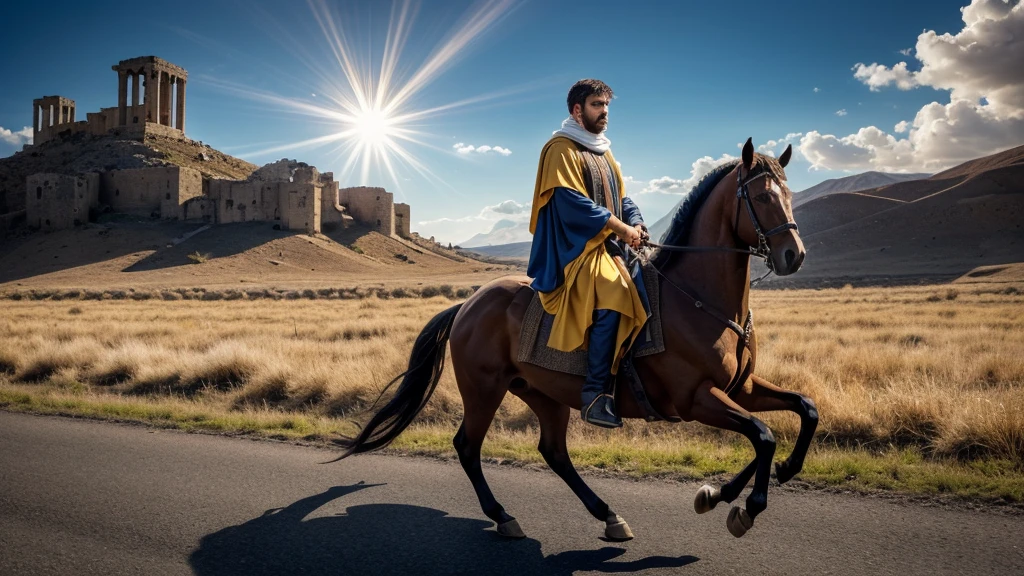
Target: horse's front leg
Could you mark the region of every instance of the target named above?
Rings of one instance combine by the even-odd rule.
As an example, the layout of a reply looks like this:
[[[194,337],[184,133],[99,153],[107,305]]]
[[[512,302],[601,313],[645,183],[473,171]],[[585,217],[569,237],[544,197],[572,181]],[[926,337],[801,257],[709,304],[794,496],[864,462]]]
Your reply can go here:
[[[785,483],[801,471],[812,439],[818,424],[818,412],[814,402],[808,397],[801,394],[783,389],[756,375],[751,375],[749,392],[745,389],[738,390],[733,396],[735,402],[749,412],[758,412],[787,410],[796,413],[801,419],[800,431],[792,452],[786,460],[776,463],[776,474],[779,484]]]
[[[751,441],[755,451],[755,459],[731,484],[736,483],[737,493],[750,478],[750,474],[754,474],[754,487],[746,502],[746,508],[735,507],[731,510],[727,520],[727,527],[734,536],[741,537],[752,527],[754,520],[767,506],[767,494],[771,463],[775,451],[776,443],[773,434],[767,426],[734,401],[711,381],[706,381],[700,385],[695,395],[689,414],[692,418],[711,426],[741,433]],[[700,511],[698,502],[694,505]]]

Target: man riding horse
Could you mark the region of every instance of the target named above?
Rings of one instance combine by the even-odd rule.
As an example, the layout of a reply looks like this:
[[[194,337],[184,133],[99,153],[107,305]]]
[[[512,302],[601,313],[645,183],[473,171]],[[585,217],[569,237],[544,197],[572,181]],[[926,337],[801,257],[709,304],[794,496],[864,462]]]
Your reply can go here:
[[[546,312],[555,316],[547,346],[567,353],[587,344],[587,374],[581,394],[581,417],[589,423],[612,429],[623,425],[615,411],[614,380],[622,359],[648,318],[642,280],[637,266],[632,278],[623,261],[623,248],[611,236],[636,249],[648,235],[639,209],[625,194],[622,174],[611,152],[609,139],[605,135],[609,105],[613,95],[611,88],[599,80],[587,79],[574,83],[567,96],[569,116],[542,149],[533,199],[530,230],[534,237],[527,272]]]
[[[516,276],[494,279],[468,299],[435,315],[418,335],[410,354],[408,369],[391,382],[399,386],[389,401],[376,408],[355,437],[337,439],[345,450],[337,459],[386,447],[412,423],[440,383],[448,350],[463,405],[463,420],[452,444],[485,514],[503,537],[522,538],[525,533],[491,491],[481,465],[481,448],[496,413],[508,393],[517,396],[537,415],[540,454],[595,518],[605,523],[604,538],[623,541],[634,537],[626,522],[577,474],[566,443],[571,408],[579,408],[587,421],[614,426],[618,421],[606,392],[612,371],[643,377],[643,396],[622,395],[617,405],[624,418],[649,418],[638,399],[646,398],[650,408],[668,421],[693,421],[746,436],[754,451],[754,459],[721,487],[703,486],[694,499],[694,512],[705,514],[721,503],[733,503],[752,480],[754,485],[743,506],[734,505],[727,515],[726,528],[736,537],[744,536],[768,505],[768,486],[777,444],[770,427],[754,413],[785,410],[800,416],[800,429],[789,457],[775,463],[775,478],[781,485],[801,471],[818,423],[818,410],[810,397],[777,386],[757,373],[757,337],[750,308],[750,258],[763,258],[769,270],[783,277],[801,268],[806,252],[792,213],[792,195],[783,172],[793,153],[789,146],[778,158],[757,154],[751,138],[742,145],[741,157],[716,167],[684,196],[649,267],[656,275],[648,287],[660,297],[652,311],[659,315],[664,351],[631,360],[621,354],[631,346],[649,313],[642,302],[643,284],[614,255],[619,247],[607,241],[614,235],[636,247],[640,242],[642,219],[623,193],[622,179],[603,136],[611,90],[597,81],[584,81],[569,93],[570,119],[543,149],[530,228],[536,233],[529,267],[534,279]],[[520,359],[522,337],[535,297],[555,316],[547,345],[563,350],[580,348],[589,335],[587,378]]]

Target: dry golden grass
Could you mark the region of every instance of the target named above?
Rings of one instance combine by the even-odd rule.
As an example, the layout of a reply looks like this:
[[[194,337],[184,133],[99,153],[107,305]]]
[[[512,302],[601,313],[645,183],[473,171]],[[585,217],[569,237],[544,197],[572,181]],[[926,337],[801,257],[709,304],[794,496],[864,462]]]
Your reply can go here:
[[[12,390],[58,390],[63,394],[145,402],[168,398],[199,404],[218,413],[291,413],[315,419],[357,417],[406,364],[412,342],[430,317],[454,303],[446,297],[340,299],[336,292],[279,299],[127,298],[112,301],[58,293],[58,299],[0,300],[0,385]],[[760,345],[758,373],[779,385],[811,395],[820,407],[819,449],[839,447],[881,452],[911,448],[927,457],[967,462],[989,457],[1020,463],[1024,455],[1024,297],[1018,287],[975,286],[759,291],[752,296]],[[682,446],[695,442],[738,445],[735,437],[695,425],[649,425],[631,422],[621,431],[610,434],[572,421],[570,441],[587,446],[617,435],[620,441]],[[453,430],[461,418],[461,401],[449,367],[420,419],[422,426]],[[496,418],[495,440],[534,433],[535,420],[524,404],[509,396]],[[766,415],[766,419],[785,446],[795,439],[799,421],[793,414]]]

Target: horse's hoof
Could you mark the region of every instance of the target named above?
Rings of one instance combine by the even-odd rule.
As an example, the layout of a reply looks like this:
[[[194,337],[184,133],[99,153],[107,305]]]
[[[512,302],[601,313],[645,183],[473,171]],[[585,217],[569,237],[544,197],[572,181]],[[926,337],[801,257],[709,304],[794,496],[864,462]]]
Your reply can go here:
[[[792,479],[795,475],[795,473],[785,460],[775,463],[776,476],[777,480],[780,485],[785,483]]]
[[[608,518],[606,524],[605,537],[614,541],[627,541],[633,539],[634,535],[626,522],[617,514]]]
[[[718,502],[715,493],[715,489],[708,485],[703,485],[698,491],[694,503],[694,508],[697,514],[703,514],[715,508]]]
[[[730,533],[735,537],[740,538],[752,527],[753,521],[745,510],[737,506],[732,508],[727,519],[727,526]]]
[[[520,527],[516,519],[513,519],[497,525],[497,533],[502,536],[515,539],[520,539],[525,538],[525,534]]]

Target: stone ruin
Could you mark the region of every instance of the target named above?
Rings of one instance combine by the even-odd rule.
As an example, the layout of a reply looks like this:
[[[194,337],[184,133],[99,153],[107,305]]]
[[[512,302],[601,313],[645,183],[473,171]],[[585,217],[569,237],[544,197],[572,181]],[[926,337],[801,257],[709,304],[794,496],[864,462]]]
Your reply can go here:
[[[256,170],[245,181],[206,177],[198,170],[184,166],[170,165],[105,171],[80,175],[49,173],[31,174],[26,181],[26,221],[32,229],[57,230],[81,225],[102,206],[116,212],[165,219],[222,223],[257,221],[278,222],[283,229],[317,233],[357,222],[383,234],[410,237],[410,205],[394,202],[392,193],[378,187],[340,188],[330,172],[320,173],[315,167],[293,160],[283,159]],[[33,101],[34,145],[83,132],[143,140],[149,134],[184,140],[186,70],[152,55],[122,61],[111,68],[118,73],[118,106],[87,114],[86,121],[76,121],[75,101],[61,96],[47,96]],[[205,160],[201,151],[196,161]]]
[[[144,137],[146,133],[170,136],[183,136],[185,121],[185,93],[187,71],[156,56],[145,56],[121,61],[111,68],[118,73],[118,106],[87,113],[85,121],[76,121],[76,105],[74,100],[60,96],[46,96],[33,101],[33,143],[38,145],[58,137],[84,132],[100,136],[112,131],[119,135],[130,137]]]

